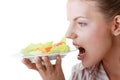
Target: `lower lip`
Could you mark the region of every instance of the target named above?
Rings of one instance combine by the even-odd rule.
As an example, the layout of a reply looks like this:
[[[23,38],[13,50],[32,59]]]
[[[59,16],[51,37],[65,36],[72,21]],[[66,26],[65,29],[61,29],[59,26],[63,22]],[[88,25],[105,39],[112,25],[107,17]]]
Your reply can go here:
[[[84,54],[86,53],[82,54],[78,54],[78,57],[77,55],[78,60],[83,60],[84,58]]]

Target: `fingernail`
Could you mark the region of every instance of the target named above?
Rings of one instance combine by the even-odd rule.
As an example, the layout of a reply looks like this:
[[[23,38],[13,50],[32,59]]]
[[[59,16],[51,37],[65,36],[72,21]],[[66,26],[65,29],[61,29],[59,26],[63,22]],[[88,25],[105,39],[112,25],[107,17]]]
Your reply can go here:
[[[59,55],[58,54],[56,58],[59,59],[62,57]]]
[[[41,60],[46,61],[46,57],[45,56],[41,58],[43,59]]]
[[[25,58],[21,60],[23,61],[21,62],[26,63],[26,59]]]
[[[35,57],[35,61],[39,61],[41,59],[39,57]]]

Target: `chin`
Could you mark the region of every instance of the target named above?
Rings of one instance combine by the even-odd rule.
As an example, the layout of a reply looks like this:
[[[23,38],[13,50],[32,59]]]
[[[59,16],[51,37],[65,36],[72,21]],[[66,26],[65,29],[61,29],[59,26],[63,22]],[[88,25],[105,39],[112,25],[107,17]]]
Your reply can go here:
[[[88,60],[82,60],[82,64],[85,68],[89,68],[94,66],[100,63],[100,61],[96,60],[92,61]]]

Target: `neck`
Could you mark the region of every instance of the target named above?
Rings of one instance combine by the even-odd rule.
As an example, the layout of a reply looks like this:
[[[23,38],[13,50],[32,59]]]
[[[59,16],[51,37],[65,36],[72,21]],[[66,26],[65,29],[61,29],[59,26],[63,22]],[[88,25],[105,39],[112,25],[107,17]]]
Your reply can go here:
[[[116,42],[118,43],[114,43],[113,47],[112,48],[108,54],[106,54],[108,55],[104,57],[102,61],[103,61],[103,65],[105,70],[107,74],[110,79],[111,80],[120,80],[120,40],[119,38]]]

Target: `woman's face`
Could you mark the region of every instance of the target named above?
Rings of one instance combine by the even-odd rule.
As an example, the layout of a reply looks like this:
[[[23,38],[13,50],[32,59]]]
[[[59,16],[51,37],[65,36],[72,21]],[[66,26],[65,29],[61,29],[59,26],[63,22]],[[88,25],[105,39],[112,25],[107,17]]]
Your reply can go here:
[[[90,2],[78,0],[69,0],[67,5],[68,19],[70,23],[70,25],[66,34],[66,35],[67,38],[71,38],[73,40],[73,44],[79,49],[79,53],[77,57],[80,61],[81,59],[84,66],[85,67],[92,67],[90,66],[94,65],[104,58],[105,54],[106,56],[107,54],[111,48],[112,42],[112,40],[111,27],[109,22],[108,24],[102,13],[98,11],[98,9],[95,4],[95,2]]]

